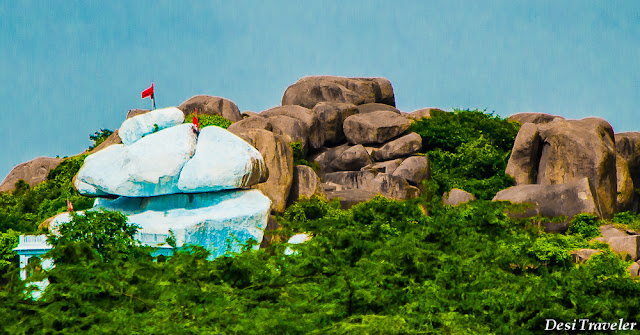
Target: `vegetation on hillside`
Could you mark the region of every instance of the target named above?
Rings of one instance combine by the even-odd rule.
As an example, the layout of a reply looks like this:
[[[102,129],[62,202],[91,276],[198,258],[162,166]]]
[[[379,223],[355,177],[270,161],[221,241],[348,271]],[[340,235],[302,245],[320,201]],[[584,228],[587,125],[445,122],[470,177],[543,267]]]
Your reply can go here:
[[[213,125],[226,129],[230,126],[233,122],[226,118],[222,116],[218,115],[204,114],[200,114],[198,117],[199,128],[201,129]],[[191,113],[185,117],[185,123],[192,123],[196,113]]]
[[[471,193],[479,199],[490,200],[500,190],[513,186],[513,179],[505,174],[506,167],[514,141],[521,124],[514,122],[510,122],[495,115],[476,110],[456,110],[452,113],[437,110],[433,110],[430,117],[418,120],[413,123],[411,129],[422,137],[423,143],[422,152],[429,157],[432,176],[438,186],[438,194],[443,194],[454,188],[459,188]]]

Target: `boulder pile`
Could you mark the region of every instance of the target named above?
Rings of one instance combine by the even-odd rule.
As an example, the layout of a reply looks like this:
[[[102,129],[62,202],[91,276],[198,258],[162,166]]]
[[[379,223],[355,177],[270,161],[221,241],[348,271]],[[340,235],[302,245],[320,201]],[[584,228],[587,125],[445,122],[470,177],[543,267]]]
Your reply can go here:
[[[139,225],[145,233],[166,234],[170,231],[174,234],[178,245],[187,244],[201,245],[209,250],[213,259],[229,251],[238,251],[243,243],[250,239],[261,242],[272,202],[258,190],[247,189],[252,186],[265,181],[269,173],[262,156],[255,148],[240,138],[224,129],[214,126],[202,128],[198,134],[192,124],[184,124],[184,113],[176,108],[164,108],[137,115],[125,120],[118,131],[123,144],[113,144],[88,156],[74,180],[74,187],[83,195],[99,197],[92,210],[103,209],[119,211],[128,216],[129,222]],[[60,216],[51,223],[52,228],[65,221],[69,216]]]

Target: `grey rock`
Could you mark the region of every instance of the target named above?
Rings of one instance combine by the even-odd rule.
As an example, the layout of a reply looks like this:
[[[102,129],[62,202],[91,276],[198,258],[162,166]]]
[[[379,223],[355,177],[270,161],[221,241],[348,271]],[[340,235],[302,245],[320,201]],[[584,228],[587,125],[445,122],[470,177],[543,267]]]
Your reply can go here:
[[[325,197],[325,193],[320,179],[310,166],[298,165],[294,167],[294,168],[292,185],[288,202],[290,204],[296,201],[301,197],[310,198],[315,195]]]
[[[344,189],[352,190],[356,189],[383,195],[388,198],[395,199],[410,199],[419,196],[419,189],[411,185],[403,178],[383,173],[374,173],[367,171],[343,171],[325,174],[324,179],[325,182],[339,185],[336,191],[346,190]],[[328,192],[327,197],[331,196]]]
[[[424,109],[419,109],[405,115],[407,117],[413,120],[418,120],[424,118],[430,118],[432,113],[432,112],[437,111],[446,112],[442,110],[437,108],[422,108]]]
[[[308,151],[308,129],[304,123],[298,119],[283,115],[270,115],[272,116],[265,117],[272,126],[272,133],[280,135],[289,143],[296,142],[300,142],[305,156]]]
[[[561,116],[552,115],[543,113],[518,113],[510,116],[507,120],[514,122],[518,122],[524,125],[526,123],[542,124],[551,122],[556,119],[560,119],[564,120],[565,118]]]
[[[32,160],[18,165],[13,168],[0,185],[0,192],[7,192],[15,189],[15,183],[22,179],[28,184],[33,187],[45,180],[50,170],[55,168],[64,160],[60,158],[39,157]]]
[[[358,113],[358,109],[354,104],[330,102],[318,102],[313,109],[313,112],[316,116],[320,124],[320,128],[324,135],[325,143],[326,144],[332,145],[344,143],[346,140],[343,129],[343,123],[346,118],[350,116]]]
[[[417,152],[422,148],[422,140],[421,136],[414,132],[408,134],[386,143],[380,149],[373,150],[372,155],[373,159],[377,161],[384,161],[408,156]]]
[[[292,85],[288,87],[283,96],[282,101],[282,105],[299,105],[309,108],[313,108],[319,101],[351,103],[357,105],[376,102],[385,104],[395,106],[395,100],[392,85],[386,78],[351,78],[331,76],[311,76],[302,78]]]
[[[360,114],[364,114],[373,112],[378,111],[391,111],[397,113],[397,114],[401,114],[401,113],[398,109],[393,106],[388,105],[380,103],[368,103],[357,106],[358,112]]]
[[[399,158],[393,160],[374,163],[366,166],[361,169],[363,171],[370,171],[378,173],[384,173],[393,174],[394,172],[400,165],[404,160],[403,158]]]
[[[321,150],[309,156],[308,159],[310,161],[316,163],[320,166],[320,173],[322,174],[331,172],[335,171],[331,167],[331,163],[343,153],[346,150],[350,147],[347,143],[342,145],[330,148],[321,148]]]
[[[272,130],[272,125],[267,118],[257,115],[259,116],[254,116],[246,118],[240,121],[231,124],[227,130],[235,134],[240,133],[248,129],[262,129],[270,131]]]
[[[580,250],[576,250],[570,251],[570,256],[571,254],[574,263],[584,263],[589,259],[595,254],[600,253],[603,251],[592,249],[578,249]]]
[[[291,105],[285,106],[278,106],[267,110],[260,113],[261,116],[268,117],[282,115],[294,118],[302,122],[305,126],[308,132],[307,141],[308,146],[312,149],[319,149],[323,144],[325,140],[324,133],[321,128],[320,121],[314,112],[310,109],[299,106]]]
[[[630,274],[631,277],[637,277],[639,273],[640,268],[640,264],[639,264],[636,262],[633,263],[633,264],[629,266],[628,270]]]
[[[358,114],[350,116],[346,118],[343,125],[345,134],[349,142],[353,144],[381,144],[401,135],[409,129],[411,122],[410,120],[400,115],[390,111],[378,111],[365,114]]]
[[[242,120],[242,116],[236,104],[230,100],[224,98],[205,95],[198,95],[192,97],[181,104],[178,108],[184,112],[185,116],[194,112],[196,107],[198,110],[198,114],[220,115],[234,122]]]
[[[457,206],[477,199],[470,193],[460,189],[453,189],[446,193],[443,197],[443,203],[446,205]]]
[[[422,181],[430,179],[430,166],[429,161],[427,156],[413,156],[405,159],[392,173],[392,175],[403,178],[409,182],[410,184],[418,187],[422,189]]]
[[[360,169],[365,166],[373,163],[373,161],[365,149],[362,145],[355,145],[342,152],[330,165],[333,170],[340,171],[356,171]]]

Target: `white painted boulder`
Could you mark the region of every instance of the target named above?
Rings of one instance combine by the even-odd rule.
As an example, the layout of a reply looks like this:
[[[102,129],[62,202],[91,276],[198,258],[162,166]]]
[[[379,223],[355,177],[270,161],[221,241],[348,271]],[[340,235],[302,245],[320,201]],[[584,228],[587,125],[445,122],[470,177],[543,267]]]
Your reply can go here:
[[[257,241],[256,250],[263,237],[270,211],[271,201],[258,190],[230,190],[226,191],[189,194],[175,194],[145,198],[136,198],[122,197],[112,200],[100,198],[96,201],[92,210],[104,209],[124,213],[128,218],[128,222],[139,225],[145,233],[158,234],[168,234],[170,230],[175,236],[178,247],[189,244],[202,246],[210,252],[209,260],[222,256],[227,252],[239,252],[244,244],[250,239]]]
[[[145,136],[161,130],[175,126],[183,123],[185,119],[184,113],[176,107],[170,107],[169,108],[157,109],[147,113],[138,115],[127,119],[124,121],[119,129],[119,135],[122,141],[126,145],[131,145]]]
[[[222,128],[215,126],[209,126],[201,130],[197,143],[194,156],[185,165],[180,174],[178,185],[179,190],[186,193],[209,192],[247,187],[266,181],[269,173],[261,154],[258,150],[236,135]]]
[[[133,144],[128,146],[120,144],[110,146],[87,157],[77,176],[78,181],[89,184],[98,190],[110,194],[131,197],[145,197],[177,193],[181,192],[178,186],[180,172],[186,163],[192,156],[196,147],[196,136],[192,130],[191,124],[181,124],[146,136]],[[78,190],[82,193],[87,187],[83,186]]]

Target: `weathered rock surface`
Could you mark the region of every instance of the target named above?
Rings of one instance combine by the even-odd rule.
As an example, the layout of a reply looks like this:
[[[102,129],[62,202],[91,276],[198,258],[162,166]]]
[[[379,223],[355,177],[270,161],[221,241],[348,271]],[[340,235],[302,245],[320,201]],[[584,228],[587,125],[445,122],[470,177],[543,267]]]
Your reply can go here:
[[[186,194],[175,194],[153,197],[136,198],[122,197],[114,200],[98,199],[92,210],[103,209],[121,212],[128,217],[128,222],[139,225],[144,233],[168,234],[169,230],[173,232],[179,247],[185,244],[192,244],[199,245],[210,251],[209,259],[213,259],[222,255],[227,251],[240,252],[243,243],[252,238],[261,243],[269,212],[270,200],[258,190],[230,190],[221,192]],[[51,224],[52,228],[69,221],[69,214],[56,216]]]
[[[599,213],[605,218],[610,218],[616,209],[617,186],[616,169],[616,156],[613,138],[613,131],[609,123],[599,118],[588,118],[580,120],[565,120],[557,118],[551,122],[544,124],[524,124],[516,139],[512,154],[509,160],[506,173],[514,177],[518,185],[532,182],[535,176],[535,184],[552,185],[575,181],[587,177],[592,185]]]
[[[110,146],[100,151],[88,156],[78,174],[78,180],[88,184],[105,193],[123,196],[136,197],[144,197],[181,192],[177,185],[181,169],[192,156],[196,145],[196,136],[193,132],[190,124],[181,124],[146,136],[129,146],[118,144]]]
[[[261,116],[268,117],[282,115],[294,118],[304,123],[308,133],[306,140],[311,149],[318,149],[325,143],[324,133],[321,128],[319,120],[315,113],[310,109],[294,105],[289,105],[285,106],[280,106],[269,109],[260,113]]]
[[[141,114],[125,120],[119,129],[119,136],[125,145],[131,145],[145,136],[161,130],[181,124],[184,122],[184,114],[178,109],[174,107],[168,107],[170,108],[157,109],[147,113]]]
[[[405,117],[407,117],[414,120],[418,120],[423,118],[427,118],[431,117],[431,113],[434,111],[440,111],[444,112],[443,110],[436,108],[422,108],[424,109],[419,109],[405,115]]]
[[[422,140],[421,136],[414,132],[408,134],[386,143],[381,147],[379,149],[373,150],[372,155],[373,159],[377,161],[384,161],[408,156],[417,152],[422,148]]]
[[[551,122],[556,119],[564,120],[565,118],[561,116],[552,115],[543,113],[517,113],[507,118],[508,121],[518,122],[524,125],[526,123],[542,124]]]
[[[617,205],[617,211],[625,211],[632,210],[632,204],[634,196],[634,186],[627,161],[618,154],[616,157],[616,166],[617,188],[617,195],[616,199]]]
[[[251,129],[237,135],[239,136],[257,149],[261,154],[269,171],[269,177],[266,182],[251,186],[254,188],[262,191],[272,202],[272,211],[280,213],[285,210],[293,179],[293,153],[288,141],[281,136],[265,130],[259,129]]]
[[[333,170],[340,171],[357,171],[365,166],[373,163],[373,161],[366,150],[363,145],[356,145],[350,147],[342,152],[330,165]]]
[[[331,183],[337,186],[334,192],[327,192],[327,196],[332,199],[335,195],[335,191],[350,190],[360,190],[370,192],[374,195],[379,194],[392,199],[411,199],[419,195],[419,189],[411,185],[403,178],[383,173],[374,173],[367,171],[342,171],[325,174],[324,179],[325,183]]]
[[[59,158],[40,157],[18,165],[13,168],[0,185],[0,192],[10,191],[15,189],[15,183],[22,179],[28,184],[33,187],[45,180],[50,170],[56,168],[64,159]]]
[[[360,114],[364,114],[379,111],[391,111],[396,113],[399,114],[402,112],[393,106],[387,105],[388,104],[376,103],[367,103],[357,106],[358,112]]]
[[[351,103],[356,105],[377,102],[393,106],[395,106],[395,100],[391,83],[385,78],[351,78],[331,76],[311,76],[302,78],[292,85],[288,87],[283,96],[282,101],[282,105],[299,105],[308,108],[312,108],[319,102],[332,102]]]
[[[318,152],[312,155],[307,159],[310,161],[316,163],[320,166],[321,173],[334,172],[330,165],[337,158],[346,150],[350,147],[347,143],[333,148],[323,148]]]
[[[248,129],[262,129],[270,131],[272,130],[272,126],[268,119],[264,117],[257,115],[259,116],[253,116],[245,118],[242,120],[234,123],[229,126],[227,130],[233,133],[240,133]]]
[[[361,169],[363,171],[369,171],[379,173],[384,173],[393,174],[396,169],[397,169],[405,159],[400,158],[392,160],[374,163],[366,166]]]
[[[256,149],[241,138],[222,128],[215,126],[204,127],[200,132],[193,157],[182,168],[178,182],[178,188],[184,193],[205,192],[213,192],[222,190],[248,187],[267,180],[269,173],[262,156]]]
[[[343,129],[343,123],[346,118],[350,116],[358,113],[358,108],[353,104],[330,102],[320,102],[315,105],[313,112],[316,116],[319,122],[319,126],[323,134],[324,139],[324,143],[329,145],[343,143],[346,141]]]
[[[422,181],[430,179],[431,175],[429,161],[427,156],[413,156],[405,159],[402,162],[392,173],[393,176],[401,177],[408,181],[412,185],[416,186],[422,190]]]
[[[580,250],[576,250],[570,251],[570,256],[571,254],[574,263],[583,263],[587,261],[589,259],[595,254],[602,252],[603,251],[592,249],[578,249]]]
[[[242,118],[245,119],[254,116],[259,116],[259,113],[251,111],[245,111],[241,113]]]
[[[196,95],[181,104],[178,108],[183,111],[185,116],[193,112],[197,107],[199,115],[200,114],[220,115],[234,122],[242,120],[242,117],[236,104],[230,100],[224,98],[205,95]]]
[[[545,223],[545,229],[549,232],[564,232],[568,227],[569,220],[575,215],[582,213],[600,214],[587,178],[583,179],[562,184],[546,185],[535,184],[529,185],[519,185],[508,188],[497,193],[492,201],[510,201],[513,203],[532,203],[535,207],[535,212],[550,218],[563,215],[570,218],[563,223],[556,224],[552,223]]]
[[[443,203],[446,205],[456,206],[475,200],[477,198],[470,193],[460,189],[452,189],[443,196]]]
[[[325,193],[320,179],[310,166],[298,165],[294,167],[292,184],[288,201],[288,205],[296,201],[301,197],[310,198],[315,195],[325,197]]]
[[[640,132],[626,132],[615,134],[615,140],[616,150],[619,156],[623,158],[627,162],[630,175],[634,189],[640,189]],[[627,210],[638,211],[640,208],[640,200],[637,195],[634,194],[630,206],[621,208],[621,210]]]
[[[637,261],[640,257],[640,235],[628,235],[630,236],[612,237],[607,238],[603,237],[596,238],[596,240],[608,243],[613,251],[617,253],[624,253],[629,254],[633,261]]]
[[[382,144],[404,133],[409,129],[411,122],[410,120],[400,115],[390,111],[378,111],[365,114],[358,114],[347,117],[343,124],[345,135],[351,144]]]
[[[272,126],[272,133],[280,135],[289,143],[296,142],[300,142],[302,147],[303,152],[305,156],[309,149],[308,141],[309,133],[307,126],[303,122],[298,119],[284,115],[272,115],[266,118]]]
[[[640,269],[640,264],[637,263],[639,262],[635,262],[629,266],[628,270],[630,274],[631,277],[637,277],[639,273]]]

